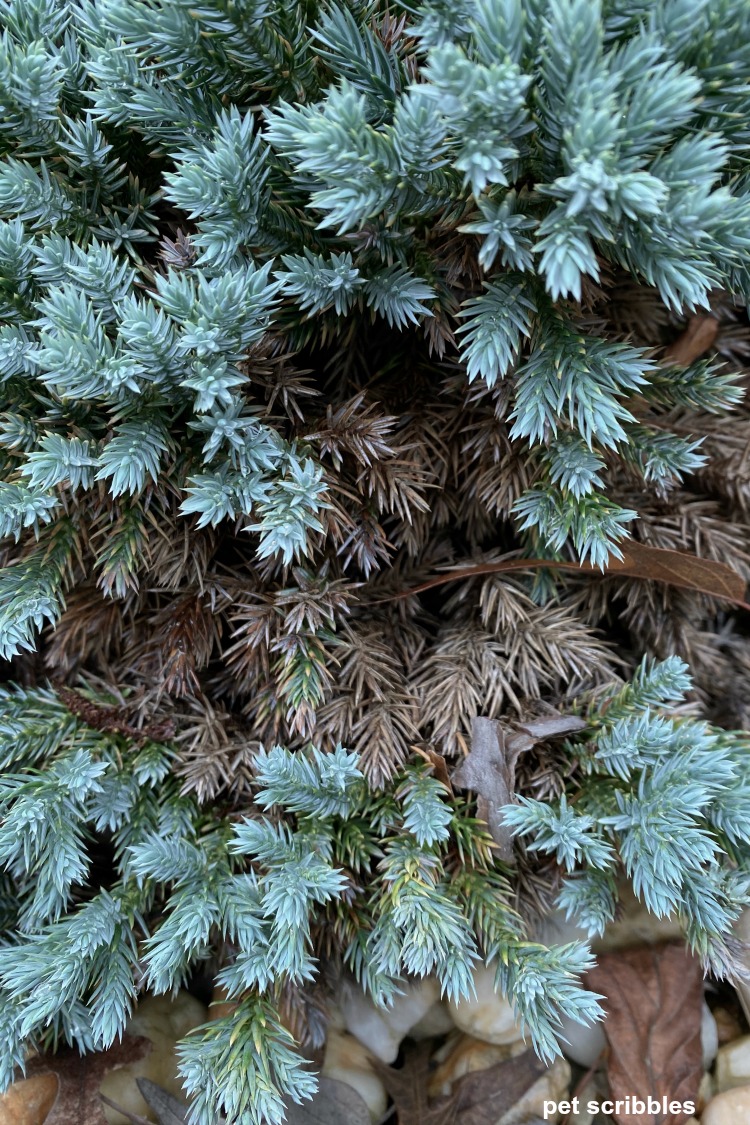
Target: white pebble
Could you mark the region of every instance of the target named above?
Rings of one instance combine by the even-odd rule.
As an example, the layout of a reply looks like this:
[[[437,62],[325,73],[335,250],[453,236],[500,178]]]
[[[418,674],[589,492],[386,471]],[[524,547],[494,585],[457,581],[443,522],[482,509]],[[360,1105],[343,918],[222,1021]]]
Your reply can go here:
[[[339,1003],[345,1028],[365,1045],[376,1057],[389,1064],[395,1061],[402,1041],[409,1031],[422,1020],[440,998],[440,986],[435,978],[426,978],[401,984],[402,994],[395,997],[391,1005],[386,1008],[378,1008],[354,981],[346,981],[342,988]]]
[[[324,1060],[321,1071],[322,1075],[346,1084],[357,1092],[367,1106],[373,1122],[378,1121],[384,1115],[387,1104],[387,1095],[384,1085],[372,1066],[372,1054],[354,1036],[329,1029]]]
[[[476,996],[456,1002],[449,1002],[449,1010],[456,1026],[468,1034],[487,1042],[500,1045],[514,1042],[523,1038],[512,1007],[506,998],[496,993],[494,985],[495,971],[482,965],[473,972]]]
[[[703,1125],[746,1125],[750,1120],[750,1086],[744,1086],[722,1092],[712,1099],[703,1112],[701,1119]]]
[[[558,1041],[561,1049],[565,1056],[586,1069],[592,1068],[602,1054],[606,1047],[606,1040],[601,1022],[590,1025],[584,1025],[568,1017],[563,1017],[561,1025],[561,1030],[558,1036]]]
[[[718,1091],[722,1092],[737,1087],[742,1087],[750,1085],[750,1036],[745,1036],[719,1048],[716,1058],[715,1077]]]

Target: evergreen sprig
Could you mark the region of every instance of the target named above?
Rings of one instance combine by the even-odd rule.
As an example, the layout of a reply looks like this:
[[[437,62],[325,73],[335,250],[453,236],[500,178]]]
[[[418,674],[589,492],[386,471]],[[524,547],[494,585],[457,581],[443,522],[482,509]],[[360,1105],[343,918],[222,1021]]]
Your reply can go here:
[[[437,974],[445,994],[456,1000],[473,992],[472,967],[481,955],[502,960],[505,986],[539,1051],[547,1058],[558,1052],[553,1033],[563,1013],[587,1021],[600,1015],[592,996],[572,982],[587,964],[584,950],[536,948],[534,972],[544,974],[545,989],[533,993],[527,940],[482,825],[421,765],[408,765],[392,789],[378,796],[369,793],[354,753],[294,754],[278,746],[258,756],[256,806],[283,811],[285,819],[272,823],[254,810],[238,824],[178,794],[169,770],[169,747],[147,742],[134,754],[126,752],[125,736],[95,729],[69,714],[52,693],[12,689],[3,693],[0,735],[7,770],[0,791],[0,861],[11,878],[15,932],[0,953],[0,981],[4,1009],[23,1011],[13,1035],[2,1043],[2,1073],[9,1079],[24,1043],[45,1044],[61,1038],[87,1051],[107,1046],[120,1034],[134,1003],[139,961],[149,989],[162,994],[185,982],[190,968],[224,943],[234,951],[218,979],[241,1003],[235,1018],[205,1028],[183,1044],[181,1069],[194,1100],[190,1120],[203,1124],[222,1111],[235,1121],[282,1122],[281,1102],[288,1095],[308,1096],[314,1088],[313,1076],[298,1084],[301,1063],[273,1008],[284,984],[313,980],[317,972],[312,925],[330,925],[338,956],[381,1004],[388,1001],[405,975]],[[77,906],[72,888],[90,883],[90,843],[108,838],[117,861],[114,881]],[[223,1063],[230,1039],[247,1058],[247,1069]],[[33,731],[35,766],[30,766],[28,746]],[[147,920],[153,913],[161,919],[150,934]],[[36,750],[44,738],[47,744],[41,763]],[[513,973],[525,982],[516,995]],[[459,841],[463,863],[452,861]]]
[[[665,705],[676,704],[691,686],[686,665],[675,657],[659,665],[644,659],[630,685],[598,702],[590,714],[593,733],[573,749],[585,773],[573,806],[563,795],[558,802],[547,803],[523,797],[505,810],[505,822],[518,835],[528,839],[527,847],[551,854],[569,874],[559,895],[559,906],[592,934],[601,934],[614,915],[617,868],[621,862],[639,899],[657,916],[679,915],[691,948],[701,957],[707,972],[732,977],[739,969],[726,940],[750,890],[747,867],[750,841],[750,797],[743,739],[694,720],[659,714]]]
[[[254,803],[240,821],[179,794],[170,771],[171,747],[147,740],[134,753],[126,735],[86,724],[48,690],[5,689],[0,700],[0,749],[6,767],[0,791],[0,861],[9,879],[6,892],[11,927],[0,950],[0,985],[6,1022],[16,1013],[0,1055],[0,1071],[9,1080],[24,1048],[63,1039],[85,1050],[104,1048],[120,1034],[137,995],[136,974],[157,994],[184,984],[192,967],[222,948],[225,962],[217,980],[240,1005],[235,1015],[196,1031],[181,1047],[181,1072],[192,1095],[190,1121],[203,1125],[222,1112],[231,1120],[278,1125],[285,1097],[313,1093],[313,1075],[299,1083],[302,1062],[279,1022],[277,1005],[284,985],[314,981],[319,969],[315,935],[324,930],[326,951],[350,969],[378,1004],[387,1004],[405,977],[435,975],[453,1001],[473,993],[473,968],[480,959],[496,969],[496,988],[508,996],[538,1053],[554,1058],[563,1015],[587,1023],[600,1017],[596,997],[577,982],[592,962],[584,942],[549,948],[533,940],[513,907],[511,889],[485,828],[465,798],[454,798],[423,761],[407,764],[389,789],[374,795],[365,784],[356,753],[293,753],[279,746],[258,753]],[[507,824],[535,850],[552,854],[566,874],[558,902],[596,934],[614,914],[620,862],[649,912],[679,914],[687,941],[714,974],[735,975],[729,939],[733,921],[750,900],[747,872],[749,844],[747,738],[664,712],[689,686],[684,665],[674,659],[661,665],[645,662],[628,686],[591,702],[586,729],[567,749],[585,771],[575,801],[544,802],[521,795],[505,812]],[[90,844],[106,837],[116,858],[114,876],[107,888],[91,884]],[[87,692],[90,716],[107,710]],[[242,1067],[230,1065],[230,1044],[246,1061]],[[92,893],[78,903],[73,887],[90,886]]]
[[[1,0],[0,60],[0,653],[21,685],[0,690],[0,1081],[7,1083],[30,1047],[103,1048],[121,1032],[140,986],[170,992],[214,952],[239,1015],[193,1036],[181,1050],[194,1121],[279,1122],[283,1099],[314,1087],[278,1017],[281,992],[313,982],[323,955],[339,960],[381,1004],[408,974],[434,974],[448,997],[467,995],[479,960],[490,963],[540,1054],[552,1057],[561,1015],[595,1018],[595,1001],[576,982],[590,962],[585,944],[551,950],[530,940],[471,799],[454,797],[415,747],[463,753],[474,715],[524,714],[526,699],[571,697],[611,679],[616,655],[595,629],[614,623],[628,650],[652,653],[625,688],[595,695],[584,737],[528,760],[532,782],[507,814],[532,869],[538,854],[566,872],[558,903],[594,934],[614,915],[620,864],[649,910],[680,915],[688,943],[719,976],[735,972],[729,928],[747,899],[747,739],[669,711],[690,685],[677,651],[690,656],[701,697],[728,726],[746,724],[747,638],[696,594],[616,577],[489,574],[436,595],[428,580],[434,568],[516,554],[584,560],[605,570],[628,537],[726,562],[748,578],[748,417],[742,401],[750,278],[750,13],[746,1],[426,0],[418,5],[280,0]],[[665,349],[701,309],[725,331],[690,364]],[[90,685],[71,712],[43,680]],[[105,886],[90,858],[101,841],[115,858]],[[398,597],[426,580],[430,594]]]
[[[270,332],[295,349],[304,317],[324,316],[323,337],[343,339],[365,312],[395,329],[460,340],[456,358],[489,392],[503,384],[516,449],[540,449],[538,483],[517,502],[520,530],[602,566],[631,531],[632,510],[606,497],[606,459],[614,455],[662,490],[703,465],[695,440],[636,421],[634,401],[726,411],[739,397],[733,379],[712,366],[657,366],[646,350],[581,331],[575,307],[608,268],[624,269],[678,313],[705,306],[717,287],[747,302],[750,211],[742,161],[747,62],[701,5],[691,38],[674,6],[660,0],[646,19],[614,16],[612,5],[571,0],[467,0],[450,12],[426,2],[395,30],[377,4],[368,15],[343,6],[225,4],[210,0],[196,8],[164,0],[8,1],[3,42],[4,158],[0,166],[0,258],[5,319],[0,345],[9,409],[21,399],[35,428],[0,480],[0,534],[35,532],[63,502],[80,523],[101,481],[113,498],[157,487],[179,493],[182,513],[202,526],[240,520],[258,539],[260,559],[300,560],[324,533],[327,489],[315,451],[289,441],[272,426],[256,433],[260,458],[239,453],[251,439],[238,424],[253,402],[242,360]],[[459,283],[445,271],[428,229],[461,231],[485,279]],[[165,201],[194,227],[189,258],[152,259]],[[743,28],[748,19],[740,0],[725,0],[721,27]],[[103,558],[103,588],[123,590],[112,559]]]

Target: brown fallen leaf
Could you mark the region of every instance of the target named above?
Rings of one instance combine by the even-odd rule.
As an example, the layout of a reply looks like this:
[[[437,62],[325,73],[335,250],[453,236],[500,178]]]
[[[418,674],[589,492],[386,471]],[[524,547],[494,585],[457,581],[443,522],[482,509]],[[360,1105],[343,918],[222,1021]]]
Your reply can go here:
[[[719,326],[718,320],[712,315],[700,314],[690,318],[687,327],[679,337],[666,348],[663,359],[664,363],[688,366],[700,357],[713,346],[718,334]]]
[[[598,965],[586,975],[585,984],[602,995],[607,1018],[602,1026],[609,1046],[608,1076],[613,1100],[637,1097],[648,1106],[649,1096],[661,1104],[658,1112],[612,1114],[619,1125],[684,1125],[691,1114],[669,1110],[669,1103],[698,1102],[698,1090],[703,1074],[700,1028],[703,997],[703,978],[700,964],[681,944],[671,943],[666,945],[643,947],[600,955]]]
[[[653,547],[630,540],[621,544],[622,560],[613,559],[604,570],[590,565],[560,560],[514,558],[463,567],[455,567],[416,586],[369,602],[373,604],[409,597],[451,582],[497,573],[539,569],[566,570],[601,578],[615,573],[636,579],[661,582],[726,600],[748,611],[750,606],[745,600],[745,582],[741,575],[725,564],[688,553]]]
[[[448,1106],[445,1099],[439,1099],[431,1104],[427,1094],[430,1056],[433,1048],[429,1041],[424,1041],[415,1046],[405,1048],[403,1065],[399,1068],[390,1067],[376,1059],[371,1060],[373,1068],[381,1078],[388,1094],[394,1103],[398,1117],[398,1125],[454,1125],[455,1115],[452,1105]]]
[[[586,721],[576,716],[557,714],[543,716],[535,719],[515,724],[515,728],[519,733],[528,735],[533,743],[549,739],[562,737],[585,729],[587,725]]]
[[[100,1098],[104,1105],[115,1110],[124,1117],[132,1125],[154,1125],[150,1120],[132,1112],[115,1101],[103,1094],[100,1094]]]
[[[470,789],[477,793],[477,815],[487,823],[491,835],[497,846],[497,856],[504,863],[513,863],[513,832],[505,825],[501,811],[504,806],[514,801],[515,787],[515,767],[520,754],[531,749],[539,741],[585,729],[586,723],[575,716],[551,716],[518,725],[515,730],[509,730],[498,721],[482,717],[472,719],[471,750],[453,774],[453,783],[457,788]]]
[[[339,1081],[324,1076],[319,1078],[319,1090],[312,1100],[299,1105],[289,1101],[286,1107],[286,1125],[370,1125],[371,1120],[368,1108],[361,1096],[351,1087]]]
[[[155,1083],[146,1078],[136,1078],[136,1084],[142,1097],[154,1112],[160,1125],[184,1125],[188,1108],[167,1091]]]
[[[455,1103],[457,1112],[456,1125],[496,1125],[497,1121],[520,1100],[537,1080],[545,1073],[546,1065],[530,1050],[501,1062],[485,1070],[464,1075],[456,1084],[450,1097]]]
[[[624,573],[631,577],[655,581],[692,590],[727,600],[748,608],[745,602],[746,585],[742,576],[725,564],[683,552],[652,547],[634,540],[624,544],[622,561],[613,559],[606,573]]]
[[[122,1041],[114,1044],[109,1050],[82,1055],[73,1048],[61,1048],[55,1054],[32,1059],[26,1065],[26,1077],[47,1074],[56,1075],[58,1082],[57,1096],[44,1125],[107,1125],[99,1093],[101,1081],[106,1073],[143,1058],[151,1050],[151,1043],[144,1038],[125,1035]]]
[[[378,1062],[373,1064],[396,1107],[399,1125],[494,1125],[526,1092],[545,1071],[545,1066],[531,1050],[485,1069],[464,1075],[456,1082],[450,1095],[430,1100],[427,1095],[430,1072],[429,1062],[432,1046],[428,1041],[406,1049],[403,1067],[397,1069]]]
[[[504,823],[500,809],[512,801],[515,788],[515,769],[517,758],[525,747],[521,744],[511,745],[500,721],[476,716],[472,721],[471,744],[470,752],[454,772],[453,783],[457,788],[473,790],[477,795],[477,815],[487,823],[490,833],[498,848],[497,855],[500,860],[507,863],[513,863],[513,835]]]
[[[450,795],[454,795],[446,761],[443,755],[434,750],[433,748],[427,745],[423,746],[415,745],[412,748],[416,754],[424,759],[432,768],[432,772],[436,779],[444,785]]]

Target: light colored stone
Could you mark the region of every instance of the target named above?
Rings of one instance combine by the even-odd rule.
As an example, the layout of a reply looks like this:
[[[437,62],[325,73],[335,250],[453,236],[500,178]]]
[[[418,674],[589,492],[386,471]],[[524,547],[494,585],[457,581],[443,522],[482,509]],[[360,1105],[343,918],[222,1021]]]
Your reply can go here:
[[[544,1074],[536,1081],[515,1105],[498,1119],[496,1125],[530,1125],[544,1119],[544,1102],[549,1101],[558,1102],[567,1098],[571,1079],[571,1069],[569,1064],[564,1058],[557,1058]],[[555,1123],[560,1120],[560,1114],[545,1118],[546,1121]]]
[[[430,1077],[428,1092],[430,1099],[450,1094],[455,1083],[465,1075],[486,1069],[526,1051],[527,1045],[521,1040],[500,1044],[493,1044],[456,1031],[433,1056],[433,1064],[438,1064]],[[516,1104],[498,1118],[496,1125],[525,1125],[543,1118],[544,1102],[550,1100],[560,1101],[566,1098],[571,1079],[571,1070],[567,1060],[558,1058],[529,1089]],[[548,1118],[550,1122],[559,1118]]]
[[[58,1079],[54,1074],[48,1073],[21,1080],[11,1085],[0,1097],[0,1125],[43,1125],[56,1099],[58,1091]]]
[[[722,1092],[716,1095],[707,1106],[702,1115],[701,1120],[702,1125],[746,1125],[750,1120],[750,1084]]]
[[[325,1055],[321,1071],[322,1075],[346,1084],[357,1092],[367,1106],[373,1122],[379,1121],[385,1112],[387,1104],[387,1093],[381,1080],[374,1070],[372,1065],[373,1055],[357,1038],[350,1034],[329,1029]]]
[[[715,1076],[717,1091],[722,1092],[737,1087],[750,1086],[750,1036],[744,1036],[739,1039],[720,1048],[716,1057]]]
[[[494,983],[495,974],[494,970],[481,966],[474,971],[475,996],[457,1002],[449,1001],[449,1010],[455,1024],[461,1030],[470,1035],[490,1043],[502,1045],[522,1039],[522,1034],[511,1005],[508,1000],[495,992]]]
[[[636,946],[660,943],[669,940],[684,940],[678,917],[658,918],[648,912],[635,896],[628,883],[624,882],[619,889],[619,918],[607,926],[602,937],[593,939],[590,943],[593,953],[601,953]],[[587,1069],[595,1063],[606,1044],[602,1024],[587,1027],[565,1019],[559,1042],[565,1055]],[[536,940],[546,945],[564,944],[576,940],[589,942],[588,932],[573,921],[567,920],[564,911],[558,910],[549,913],[536,924],[533,934]],[[706,1007],[702,1029],[702,1040],[705,1058],[714,1057],[718,1044],[710,1011]]]
[[[328,1031],[335,1030],[343,1032],[347,1030],[344,1015],[337,1000],[333,1000],[327,1007],[327,1023]]]
[[[566,1057],[586,1069],[593,1067],[602,1055],[606,1047],[606,1040],[601,1022],[590,1025],[584,1025],[565,1016],[561,1022],[561,1029],[558,1039],[560,1048]]]
[[[413,1027],[418,1024],[440,999],[440,986],[435,978],[425,978],[420,980],[410,981],[400,986],[402,991],[387,1008],[378,1008],[354,981],[343,982],[339,999],[339,1004],[345,1029],[360,1040],[376,1057],[389,1064],[395,1061],[402,1040]]]
[[[548,946],[568,944],[573,941],[589,941],[588,931],[572,921],[567,920],[565,912],[559,909],[554,910],[537,920],[533,928],[533,937],[535,941]]]
[[[593,953],[601,953],[639,945],[660,943],[669,940],[684,940],[677,917],[658,918],[648,912],[635,896],[627,883],[623,883],[619,889],[620,901],[619,909],[620,917],[607,927],[603,936],[590,941]],[[602,1024],[586,1026],[565,1018],[559,1041],[561,1049],[567,1057],[587,1069],[595,1064],[606,1045]],[[534,939],[546,945],[565,944],[572,941],[589,941],[588,932],[573,921],[567,920],[562,910],[551,912],[539,921],[534,928]],[[704,1055],[714,1048],[715,1031],[710,1024],[710,1012],[704,1013]]]
[[[564,1018],[558,1042],[565,1056],[587,1069],[593,1065],[607,1045],[601,1023],[590,1026],[583,1025],[571,1019]],[[589,941],[588,932],[574,922],[567,920],[562,909],[551,912],[538,921],[534,929],[534,939],[548,946],[566,944],[573,941]]]
[[[701,1025],[701,1041],[703,1056],[703,1064],[705,1071],[710,1069],[717,1055],[719,1047],[719,1035],[716,1021],[708,1006],[704,1001],[702,1010]]]
[[[141,1035],[155,1042],[160,1038],[179,1040],[207,1019],[207,1007],[186,991],[180,991],[174,998],[167,996],[147,996],[140,1002],[127,1024],[126,1030],[133,1035]]]
[[[448,1034],[454,1029],[454,1023],[446,1003],[438,1001],[429,1009],[418,1023],[409,1029],[408,1036],[417,1041],[425,1039],[437,1038]]]
[[[534,938],[545,945],[562,944],[576,940],[589,942],[594,953],[605,952],[647,944],[655,944],[673,940],[684,941],[684,936],[677,916],[659,918],[650,913],[635,896],[629,884],[624,881],[619,888],[618,918],[606,927],[604,934],[600,937],[589,939],[587,930],[567,919],[561,910],[553,911],[538,922],[534,929]]]
[[[102,1080],[100,1091],[132,1114],[139,1114],[149,1120],[155,1120],[153,1113],[141,1096],[135,1082],[135,1078],[147,1078],[183,1101],[187,1100],[177,1073],[176,1043],[194,1028],[207,1021],[207,1008],[188,993],[181,992],[173,999],[166,996],[148,996],[143,999],[128,1022],[126,1029],[130,1034],[147,1038],[152,1042],[153,1048],[144,1058],[110,1072]],[[128,1125],[128,1118],[110,1107],[102,1107],[109,1125]]]
[[[502,1045],[492,1044],[457,1031],[455,1031],[441,1048],[433,1055],[432,1064],[435,1068],[430,1075],[428,1090],[429,1098],[435,1098],[450,1094],[455,1082],[467,1074],[487,1069],[526,1050],[526,1044],[522,1041]]]

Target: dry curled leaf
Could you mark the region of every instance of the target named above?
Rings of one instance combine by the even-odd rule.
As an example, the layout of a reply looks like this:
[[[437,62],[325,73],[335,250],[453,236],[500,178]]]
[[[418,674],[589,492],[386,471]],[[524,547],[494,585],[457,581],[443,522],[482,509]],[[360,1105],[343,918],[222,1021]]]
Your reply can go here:
[[[499,721],[481,717],[473,718],[470,752],[454,772],[452,780],[458,788],[470,789],[478,794],[477,815],[486,821],[491,835],[497,846],[497,856],[502,862],[513,863],[513,834],[503,821],[502,808],[514,800],[515,786],[515,767],[520,754],[531,749],[539,741],[585,729],[585,722],[573,716],[550,716],[519,725],[514,731],[506,730]]]
[[[505,1113],[518,1103],[535,1082],[544,1074],[547,1066],[531,1050],[495,1064],[487,1069],[465,1075],[455,1084],[453,1092],[450,1096],[456,1107],[456,1125],[495,1125]]]
[[[487,823],[490,833],[498,848],[498,858],[506,864],[513,861],[513,840],[511,831],[504,825],[501,809],[512,801],[515,785],[515,767],[518,756],[525,747],[521,745],[510,746],[500,721],[476,716],[472,723],[471,749],[467,756],[453,774],[453,783],[459,788],[473,790],[477,795],[477,815]]]
[[[390,1067],[377,1060],[373,1060],[372,1066],[381,1078],[388,1094],[396,1107],[399,1125],[455,1125],[455,1112],[452,1105],[448,1106],[443,1098],[431,1103],[427,1093],[429,1078],[429,1063],[432,1046],[427,1040],[404,1051],[404,1062],[401,1068]]]
[[[627,577],[670,585],[726,600],[745,609],[750,609],[745,599],[745,582],[741,575],[726,564],[685,552],[655,547],[630,540],[620,546],[623,557],[619,560],[613,558],[607,567],[602,570],[590,565],[564,561],[533,558],[515,558],[463,567],[453,567],[449,570],[407,590],[374,600],[370,604],[406,598],[451,582],[497,573],[539,569],[564,570],[603,578],[614,573]]]
[[[712,315],[700,314],[691,317],[685,330],[664,352],[664,363],[688,366],[700,357],[713,346],[717,337],[719,328],[719,320]]]
[[[623,546],[623,559],[619,561],[613,559],[607,569],[607,573],[623,573],[631,577],[663,583],[725,599],[736,604],[745,605],[745,581],[737,572],[725,564],[679,551],[653,547],[630,540]]]
[[[698,1090],[703,1074],[700,1028],[703,997],[703,977],[699,962],[681,944],[672,943],[602,954],[598,964],[585,978],[587,986],[604,996],[603,1006],[607,1015],[603,1027],[609,1048],[608,1073],[613,1100],[636,1096],[647,1104],[652,1097],[661,1105],[659,1112],[613,1114],[619,1125],[683,1125],[692,1114],[670,1111],[669,1103],[698,1102]]]
[[[545,1066],[531,1050],[482,1070],[463,1075],[455,1084],[449,1095],[434,1099],[428,1099],[427,1090],[429,1084],[431,1043],[425,1042],[406,1050],[403,1066],[398,1069],[375,1062],[375,1067],[396,1107],[399,1125],[494,1125],[507,1111],[513,1107],[545,1071]]]
[[[351,1087],[343,1083],[327,1077],[320,1077],[318,1091],[313,1099],[300,1105],[289,1102],[286,1108],[286,1125],[370,1125],[370,1114],[366,1104],[359,1094]]]
[[[141,1095],[146,1102],[156,1115],[159,1125],[184,1125],[188,1108],[156,1083],[144,1078],[137,1078],[136,1084]]]
[[[533,744],[540,741],[561,737],[584,730],[587,725],[585,720],[572,715],[562,715],[554,714],[515,724],[515,729],[520,733],[511,740],[515,743],[524,734],[528,736]]]
[[[421,757],[431,766],[433,775],[446,789],[451,796],[453,795],[452,785],[445,757],[429,746],[422,747],[416,745],[412,748],[417,755]]]

